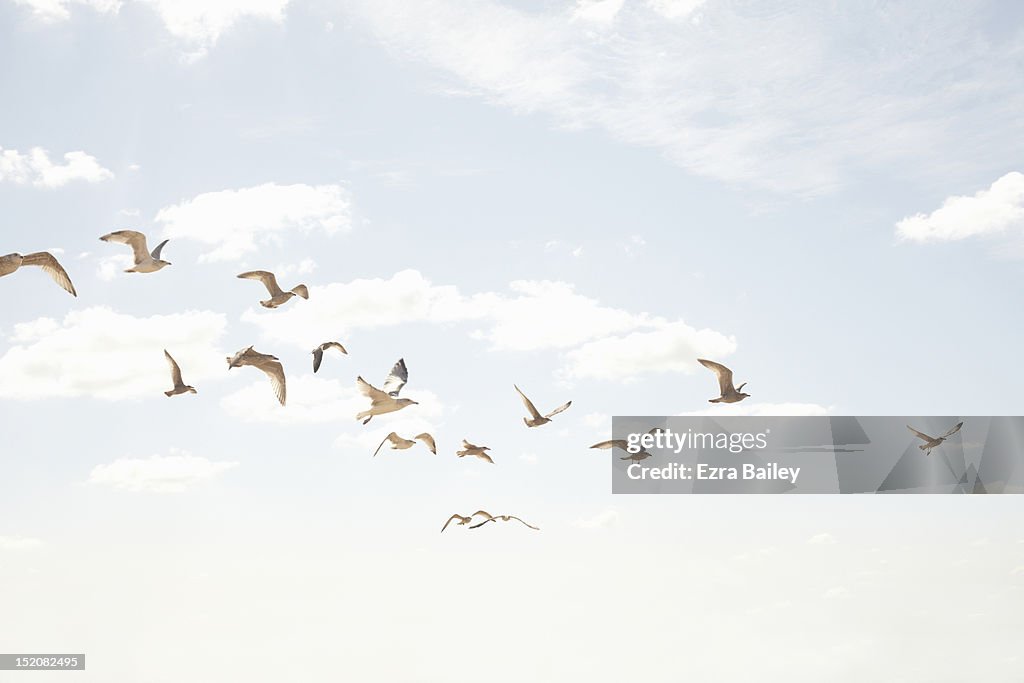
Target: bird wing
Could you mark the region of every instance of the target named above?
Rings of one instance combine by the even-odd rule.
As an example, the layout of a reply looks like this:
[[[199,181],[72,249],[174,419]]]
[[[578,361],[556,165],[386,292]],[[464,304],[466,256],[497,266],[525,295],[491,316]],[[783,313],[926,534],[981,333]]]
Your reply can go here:
[[[343,354],[347,355],[347,351],[344,346],[340,343],[335,341],[325,342],[321,347],[325,350],[335,348],[339,350]]]
[[[74,296],[78,297],[75,289],[67,273],[54,256],[47,252],[38,252],[23,256],[22,265],[28,265],[40,267],[47,274],[60,286]]]
[[[611,440],[600,442],[591,446],[592,449],[603,449],[618,448],[625,451],[628,445],[627,440],[618,439]]]
[[[312,351],[313,357],[313,370],[315,374],[317,372],[322,362],[323,356],[323,351],[320,346]]]
[[[389,399],[388,395],[382,391],[371,385],[361,377],[357,377],[357,386],[361,392],[375,402]]]
[[[383,391],[392,397],[397,397],[407,381],[408,377],[408,372],[405,364],[404,359],[400,359],[393,367],[383,386]]]
[[[572,401],[570,401],[557,408],[543,417],[550,418],[568,409],[571,405]]]
[[[469,527],[471,529],[475,529],[486,524],[487,523],[495,521],[495,518],[491,517],[489,518],[488,518],[483,521]]]
[[[292,293],[297,295],[305,299],[309,300],[309,292],[307,286],[302,284],[296,286],[290,290]]]
[[[446,522],[442,528],[441,533],[444,531],[451,522],[457,519],[460,520],[465,520],[468,519],[458,514],[453,514]]]
[[[129,245],[132,249],[135,262],[138,263],[143,261],[150,257],[145,235],[143,233],[131,230],[122,230],[110,233],[100,238],[101,240],[109,242]]]
[[[178,364],[170,354],[165,349],[164,351],[165,357],[169,365],[171,373],[172,381],[175,387],[183,385],[182,373]]]
[[[169,240],[170,239],[165,239],[153,250],[151,255],[154,260],[159,260],[162,250]]]
[[[414,438],[421,441],[426,444],[433,454],[437,453],[436,447],[436,443],[432,435],[428,433],[422,433],[414,437]]]
[[[238,279],[248,279],[260,281],[266,288],[272,297],[275,297],[283,294],[273,273],[266,271],[250,271],[238,275]]]
[[[282,364],[277,360],[272,360],[268,358],[259,360],[253,365],[265,373],[271,381],[272,386],[276,396],[282,406],[286,404],[286,382],[284,370]]]
[[[934,441],[933,437],[931,437],[907,425],[907,428],[912,432],[919,438],[928,442]]]
[[[534,405],[518,387],[518,386],[514,384],[515,389],[520,396],[523,403],[528,411],[534,419],[539,419],[542,417]]]
[[[494,464],[493,460],[490,456],[483,452],[480,453],[475,455],[479,458],[484,460],[489,463]]]
[[[383,446],[385,442],[389,441],[393,444],[396,444],[395,440],[400,437],[394,432],[391,432],[385,437],[377,448],[373,455],[375,457],[379,452]]]
[[[723,365],[713,361],[698,358],[698,362],[715,373],[718,379],[722,395],[734,392],[733,381],[733,373],[730,369]]]
[[[530,528],[535,530],[539,530],[539,528],[534,526],[527,523],[523,520],[522,519],[515,516],[510,516],[510,519],[513,519],[520,522],[526,526]]]
[[[963,422],[959,422],[959,423],[945,433],[941,438],[945,439],[951,436],[959,431],[963,424]]]
[[[494,516],[487,512],[482,510],[479,510],[475,512],[470,516],[472,518],[481,515],[491,520]]]

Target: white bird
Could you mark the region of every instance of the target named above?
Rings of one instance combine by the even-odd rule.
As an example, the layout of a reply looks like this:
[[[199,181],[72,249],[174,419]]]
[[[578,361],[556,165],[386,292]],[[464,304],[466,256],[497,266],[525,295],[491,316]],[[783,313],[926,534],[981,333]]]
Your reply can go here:
[[[463,516],[456,513],[449,518],[441,529],[441,534],[453,520],[458,520],[457,525],[465,525],[472,521],[474,517],[479,515],[489,519],[491,515],[485,511],[480,510],[469,516]]]
[[[546,415],[541,415],[534,405],[518,387],[514,384],[515,388],[526,408],[530,414],[532,418],[523,418],[527,427],[537,427],[549,423],[552,417],[568,409],[571,405],[572,401],[567,402]]]
[[[467,456],[467,455],[476,457],[494,465],[493,459],[485,452],[491,449],[485,446],[478,446],[471,443],[464,439],[462,443],[463,443],[464,450],[460,450],[456,452],[457,456],[461,458]]]
[[[347,355],[347,351],[341,343],[334,341],[330,341],[321,344],[312,351],[313,359],[313,370],[315,374],[317,372],[323,360],[324,352],[332,348],[336,348],[343,354]]]
[[[918,447],[929,456],[931,450],[941,445],[945,440],[959,431],[964,423],[961,421],[951,428],[940,437],[931,437],[907,425],[908,429],[925,442]]]
[[[133,267],[125,270],[124,272],[135,273],[152,273],[172,264],[160,258],[162,250],[169,240],[164,240],[150,253],[148,249],[146,237],[143,233],[131,230],[119,230],[100,237],[101,241],[129,245],[133,251],[134,263]]]
[[[408,378],[408,373],[404,359],[400,359],[393,367],[383,386],[383,390],[378,389],[364,380],[361,376],[357,377],[357,386],[364,395],[371,399],[371,404],[370,408],[357,414],[356,419],[362,420],[365,426],[374,416],[397,411],[411,405],[419,405],[416,401],[405,398],[398,398],[399,393],[406,383]]]
[[[22,266],[34,266],[39,267],[67,292],[77,297],[75,289],[67,273],[54,256],[48,252],[37,252],[24,255],[16,253],[0,256],[0,277],[14,273]]]
[[[708,400],[712,403],[733,403],[741,401],[751,395],[741,392],[746,383],[741,384],[738,388],[734,388],[733,383],[733,371],[721,364],[713,361],[698,358],[698,362],[715,373],[719,382],[721,395],[717,398]]]
[[[278,358],[274,356],[255,352],[252,346],[237,352],[234,356],[227,358],[229,369],[237,367],[250,366],[257,368],[266,374],[270,380],[276,396],[282,406],[286,404],[286,380],[283,367]]]
[[[539,528],[529,524],[520,518],[510,515],[498,515],[496,516],[491,516],[483,521],[471,526],[470,529],[476,529],[490,522],[505,521],[515,520],[534,530],[539,530]]]
[[[167,397],[187,393],[197,394],[197,392],[194,387],[190,386],[184,384],[180,367],[167,350],[164,350],[165,357],[168,363],[170,369],[173,386],[171,390],[164,392]]]
[[[416,436],[412,440],[401,438],[396,432],[392,432],[385,437],[377,448],[373,455],[376,456],[386,442],[391,441],[391,450],[401,450],[408,449],[415,445],[416,440],[421,440],[436,456],[436,444],[433,436],[428,433],[422,433]]]
[[[308,289],[305,284],[300,284],[287,291],[283,291],[278,284],[276,278],[273,273],[266,271],[250,271],[237,275],[241,279],[258,280],[264,285],[270,294],[271,298],[260,302],[261,306],[272,309],[281,306],[295,296],[299,296],[304,299],[309,299]]]

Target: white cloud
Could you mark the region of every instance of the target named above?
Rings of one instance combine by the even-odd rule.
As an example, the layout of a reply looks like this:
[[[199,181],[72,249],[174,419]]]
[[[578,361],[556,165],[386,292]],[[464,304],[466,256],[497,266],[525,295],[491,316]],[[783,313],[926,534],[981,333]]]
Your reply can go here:
[[[836,538],[831,534],[827,532],[823,532],[813,536],[808,539],[807,543],[814,545],[825,545],[836,544],[837,542]]]
[[[48,188],[57,188],[74,181],[82,181],[94,183],[113,178],[114,174],[109,170],[102,167],[94,157],[82,151],[74,151],[64,154],[64,163],[54,163],[46,150],[38,147],[32,149],[27,153],[22,153],[16,150],[0,148],[0,182],[10,182],[16,184],[30,184],[37,187]]]
[[[227,261],[238,260],[261,245],[282,243],[288,240],[293,232],[307,233],[317,229],[328,235],[351,229],[351,201],[349,191],[339,185],[312,186],[303,184],[283,185],[267,183],[259,186],[205,193],[176,205],[164,207],[157,213],[155,221],[164,225],[164,237],[195,240],[211,248],[199,260],[204,261]]]
[[[624,0],[577,0],[577,5],[573,14],[574,18],[596,23],[601,24],[610,24],[618,14],[624,5]]]
[[[108,464],[98,465],[91,471],[88,482],[93,484],[110,486],[114,488],[138,492],[145,491],[163,493],[174,493],[181,492],[214,478],[226,471],[237,466],[238,462],[216,462],[181,451],[171,449],[170,454],[165,456],[155,455],[145,458],[120,458]]]
[[[13,0],[16,5],[24,6],[31,9],[34,17],[47,22],[66,20],[70,18],[70,8],[75,5],[88,7],[100,13],[116,13],[120,7],[120,0]]]
[[[747,400],[739,403],[727,404],[716,404],[712,407],[699,410],[679,413],[684,416],[818,416],[833,414],[834,408],[811,403],[753,403]],[[748,391],[749,387],[743,390]]]
[[[607,509],[589,518],[579,518],[571,525],[578,528],[589,529],[616,528],[622,525],[621,514],[615,509]]]
[[[648,6],[663,16],[670,19],[680,19],[688,17],[704,4],[706,0],[648,0]]]
[[[920,213],[901,220],[895,225],[898,238],[906,241],[925,242],[955,241],[977,236],[1000,234],[1012,229],[1024,231],[1024,173],[1012,172],[999,178],[987,189],[979,191],[972,196],[953,196],[946,199],[941,207],[929,214]]]
[[[41,547],[44,543],[40,540],[35,538],[16,536],[0,536],[0,551],[14,551],[29,550]]]
[[[61,323],[47,317],[16,325],[9,341],[13,344],[0,358],[0,398],[28,400],[55,397],[89,396],[109,400],[149,397],[164,399],[162,392],[170,388],[170,376],[163,354],[165,348],[174,356],[182,368],[185,380],[201,391],[200,380],[224,375],[224,354],[215,345],[224,333],[226,322],[223,315],[207,311],[187,311],[179,314],[139,317],[118,313],[106,307],[94,307],[69,313]]]
[[[101,257],[98,263],[96,275],[100,280],[107,281],[112,281],[120,275],[127,269],[132,267],[134,263],[132,255],[125,253],[117,253]]]

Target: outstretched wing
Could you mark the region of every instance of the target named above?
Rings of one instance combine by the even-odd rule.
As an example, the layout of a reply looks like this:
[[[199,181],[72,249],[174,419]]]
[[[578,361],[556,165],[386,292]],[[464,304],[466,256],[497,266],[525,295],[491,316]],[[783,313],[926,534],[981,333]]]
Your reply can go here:
[[[395,444],[395,440],[400,437],[394,432],[391,432],[384,438],[375,451],[373,455],[375,457],[379,452],[385,443],[389,441],[393,444]]]
[[[912,432],[919,438],[927,442],[934,441],[933,437],[923,433],[907,425],[907,428]]]
[[[266,288],[272,297],[280,296],[283,292],[280,288],[273,273],[266,271],[250,271],[238,275],[238,279],[245,279],[256,280],[262,283]]]
[[[474,455],[477,455],[475,456],[489,463],[494,464],[494,462],[492,458],[487,454],[483,452],[479,453]]]
[[[300,284],[291,289],[290,291],[304,299],[309,299],[309,293],[308,289],[306,285]]]
[[[278,360],[265,359],[255,363],[254,366],[264,372],[270,380],[276,396],[282,406],[286,404],[286,381],[283,366]]]
[[[487,523],[495,521],[495,518],[491,517],[490,517],[483,521],[476,524],[470,526],[469,528],[471,529],[475,529],[484,525]]]
[[[422,433],[414,437],[414,438],[421,441],[426,444],[432,453],[436,455],[437,451],[436,447],[436,443],[432,435],[428,433]]]
[[[165,357],[169,365],[174,388],[183,385],[182,373],[178,364],[166,349],[164,351]]]
[[[446,522],[442,528],[441,533],[444,531],[451,522],[457,519],[462,520],[467,519],[462,516],[458,514],[453,514]]]
[[[564,411],[570,407],[573,401],[570,401],[557,408],[543,417],[550,418]]]
[[[539,419],[542,417],[534,405],[518,387],[518,386],[514,384],[514,388],[520,396],[525,407],[534,419]]]
[[[162,250],[169,240],[170,239],[165,239],[153,250],[151,255],[154,260],[158,260],[161,258],[161,254]]]
[[[144,261],[150,257],[145,235],[143,233],[131,230],[122,230],[109,233],[99,239],[109,242],[129,245],[133,251],[134,261],[137,263]]]
[[[722,395],[724,395],[735,392],[733,384],[733,372],[725,366],[716,362],[704,359],[698,359],[698,362],[715,373],[718,379]]]
[[[320,346],[312,351],[313,357],[313,370],[315,374],[317,372],[322,362],[324,352]]]
[[[944,439],[949,437],[958,432],[962,426],[964,422],[960,422],[945,433],[942,438]]]
[[[408,377],[408,372],[405,364],[404,359],[400,359],[393,367],[383,386],[383,391],[392,397],[397,397],[407,381]]]
[[[388,395],[382,391],[371,385],[360,376],[357,379],[357,386],[362,393],[373,401],[375,402],[388,399]]]
[[[75,289],[68,275],[64,269],[54,256],[47,252],[38,252],[23,256],[22,265],[28,265],[40,267],[48,275],[60,286],[74,296],[78,297]]]
[[[510,519],[513,519],[520,522],[526,526],[530,528],[535,530],[539,530],[539,528],[534,526],[527,523],[523,520],[515,516],[510,516]]]
[[[611,440],[600,442],[591,446],[590,449],[605,449],[618,448],[625,451],[628,445],[627,440],[619,439]]]

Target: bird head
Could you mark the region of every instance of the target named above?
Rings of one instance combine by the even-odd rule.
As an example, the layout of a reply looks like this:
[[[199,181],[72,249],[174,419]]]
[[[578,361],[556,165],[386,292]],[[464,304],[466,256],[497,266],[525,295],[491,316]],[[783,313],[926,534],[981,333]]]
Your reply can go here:
[[[400,398],[396,401],[401,405],[419,405],[418,402],[411,399],[405,398]]]

